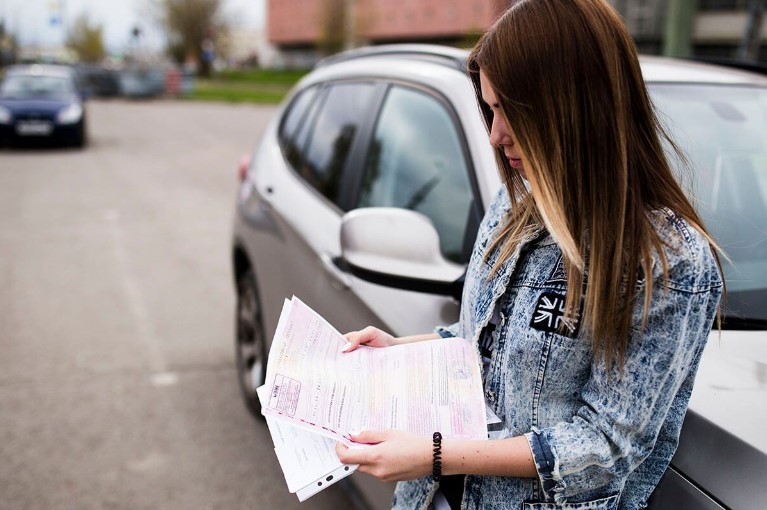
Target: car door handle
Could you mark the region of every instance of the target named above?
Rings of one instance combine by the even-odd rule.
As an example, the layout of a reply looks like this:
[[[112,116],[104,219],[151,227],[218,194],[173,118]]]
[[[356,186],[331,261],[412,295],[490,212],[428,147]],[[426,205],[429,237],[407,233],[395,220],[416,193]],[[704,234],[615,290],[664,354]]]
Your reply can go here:
[[[274,188],[270,185],[258,185],[259,193],[260,197],[261,195],[262,200],[266,201],[271,202],[274,192]]]
[[[333,287],[338,290],[344,290],[350,287],[351,280],[349,275],[339,268],[335,262],[333,257],[328,253],[324,252],[320,254],[320,258],[323,267],[329,276]]]

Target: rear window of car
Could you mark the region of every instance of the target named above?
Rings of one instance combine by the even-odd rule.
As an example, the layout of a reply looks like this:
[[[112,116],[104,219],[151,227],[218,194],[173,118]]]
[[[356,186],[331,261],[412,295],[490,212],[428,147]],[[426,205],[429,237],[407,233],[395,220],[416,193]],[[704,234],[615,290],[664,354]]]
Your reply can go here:
[[[317,95],[318,87],[311,87],[300,92],[293,100],[288,107],[284,118],[279,130],[279,140],[286,158],[294,167],[299,168],[301,161],[301,132],[308,132],[307,121],[309,115],[309,111]]]
[[[300,173],[308,182],[330,200],[337,203],[341,183],[341,177],[356,137],[367,118],[374,95],[375,87],[374,83],[344,83],[332,85],[323,100],[313,124]]]
[[[354,141],[362,125],[369,122],[370,107],[376,85],[371,82],[341,82],[310,87],[302,91],[295,97],[287,108],[278,132],[279,141],[286,160],[299,175],[310,185],[331,201],[337,204],[342,186],[341,178]]]

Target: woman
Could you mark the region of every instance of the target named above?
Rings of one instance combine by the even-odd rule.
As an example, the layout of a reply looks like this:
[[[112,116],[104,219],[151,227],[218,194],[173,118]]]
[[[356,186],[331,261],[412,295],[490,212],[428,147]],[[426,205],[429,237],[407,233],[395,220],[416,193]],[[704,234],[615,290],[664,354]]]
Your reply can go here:
[[[506,439],[482,441],[444,440],[441,444],[441,474],[466,476],[435,481],[431,439],[397,431],[365,431],[352,439],[376,445],[363,449],[336,448],[340,459],[382,479],[399,481],[392,506],[406,509],[445,505],[445,497],[453,508],[549,508],[642,509],[673,455],[700,356],[717,310],[723,286],[712,240],[672,174],[660,140],[667,138],[653,114],[632,41],[616,12],[602,0],[517,0],[479,42],[469,57],[468,67],[497,157],[504,186],[486,212],[467,272],[459,323],[437,331],[442,336],[460,336],[476,342],[484,359],[483,377],[486,401],[508,430]],[[378,330],[370,328],[347,335],[350,351],[362,344],[379,347],[436,337],[432,334],[396,339]]]

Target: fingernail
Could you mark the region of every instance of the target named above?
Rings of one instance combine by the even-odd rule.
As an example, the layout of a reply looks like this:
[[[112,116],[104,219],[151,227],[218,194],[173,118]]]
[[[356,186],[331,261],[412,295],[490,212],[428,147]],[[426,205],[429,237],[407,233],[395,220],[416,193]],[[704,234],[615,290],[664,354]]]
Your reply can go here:
[[[342,348],[341,352],[347,352],[352,346],[352,344],[348,342],[347,342],[343,348]]]

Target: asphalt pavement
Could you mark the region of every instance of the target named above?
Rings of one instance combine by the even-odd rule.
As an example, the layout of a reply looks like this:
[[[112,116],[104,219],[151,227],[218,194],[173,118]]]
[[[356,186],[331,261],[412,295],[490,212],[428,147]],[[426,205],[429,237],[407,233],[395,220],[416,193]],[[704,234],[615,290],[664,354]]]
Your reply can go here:
[[[0,149],[0,510],[74,509],[186,510],[203,509],[346,509],[352,504],[340,487],[333,486],[303,504],[287,491],[266,427],[251,418],[241,403],[234,367],[233,334],[234,297],[229,249],[238,160],[251,149],[276,110],[272,107],[191,103],[180,101],[92,101],[88,104],[90,143],[86,149]]]

